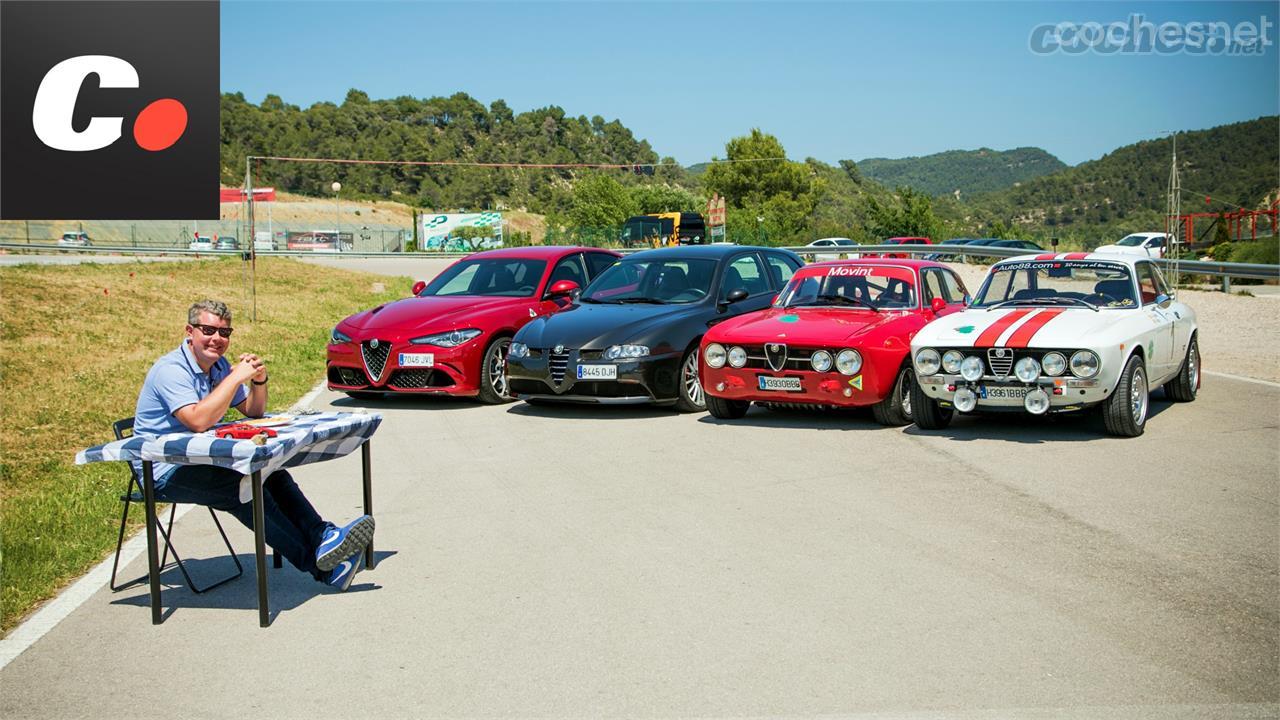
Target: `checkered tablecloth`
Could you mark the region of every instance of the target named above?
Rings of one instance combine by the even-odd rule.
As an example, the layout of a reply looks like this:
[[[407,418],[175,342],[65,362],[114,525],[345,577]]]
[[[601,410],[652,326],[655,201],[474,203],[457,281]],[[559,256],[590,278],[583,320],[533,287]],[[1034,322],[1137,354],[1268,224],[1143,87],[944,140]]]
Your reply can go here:
[[[202,433],[177,433],[159,436],[136,436],[89,448],[76,454],[76,465],[104,461],[130,461],[137,460],[191,465],[208,464],[229,468],[247,476],[240,489],[241,500],[247,502],[252,489],[246,479],[255,471],[262,471],[262,478],[283,467],[294,467],[344,456],[358,448],[374,434],[382,419],[379,413],[364,414],[329,412],[310,415],[297,415],[289,425],[274,427],[278,437],[268,439],[264,445],[258,445],[249,440],[219,439],[210,431]]]

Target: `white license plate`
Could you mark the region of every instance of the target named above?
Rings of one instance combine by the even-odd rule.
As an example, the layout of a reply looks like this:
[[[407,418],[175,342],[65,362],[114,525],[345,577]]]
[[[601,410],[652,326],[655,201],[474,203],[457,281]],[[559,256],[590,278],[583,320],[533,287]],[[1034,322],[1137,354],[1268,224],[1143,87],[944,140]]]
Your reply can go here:
[[[398,363],[400,367],[434,367],[434,355],[431,353],[398,353]]]
[[[605,379],[612,380],[617,378],[617,369],[616,365],[579,365],[577,368],[577,379]]]
[[[996,386],[994,387],[984,387],[982,394],[983,398],[1020,400],[1024,399],[1030,389],[1024,386]]]
[[[758,376],[758,382],[760,390],[797,392],[802,390],[800,378],[782,377]]]

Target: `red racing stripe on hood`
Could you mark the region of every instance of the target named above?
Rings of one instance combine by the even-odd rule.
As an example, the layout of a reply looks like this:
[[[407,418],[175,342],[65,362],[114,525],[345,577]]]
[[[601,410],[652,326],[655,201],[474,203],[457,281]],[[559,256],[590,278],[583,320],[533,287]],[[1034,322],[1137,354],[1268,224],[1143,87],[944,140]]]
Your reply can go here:
[[[974,347],[991,347],[1007,329],[1019,320],[1032,312],[1032,310],[1016,310],[1000,318],[981,333],[974,341]]]
[[[1037,332],[1046,324],[1064,312],[1060,309],[1041,311],[1021,325],[1010,337],[1005,346],[1012,348],[1025,348]]]
[[[1046,261],[1053,260],[1058,256],[1054,253],[1050,253],[1046,254],[1037,255],[1034,259],[1037,261]]]
[[[1085,252],[1079,252],[1077,253],[1069,253],[1065,255],[1064,259],[1071,260],[1081,260],[1086,259],[1089,253]]]

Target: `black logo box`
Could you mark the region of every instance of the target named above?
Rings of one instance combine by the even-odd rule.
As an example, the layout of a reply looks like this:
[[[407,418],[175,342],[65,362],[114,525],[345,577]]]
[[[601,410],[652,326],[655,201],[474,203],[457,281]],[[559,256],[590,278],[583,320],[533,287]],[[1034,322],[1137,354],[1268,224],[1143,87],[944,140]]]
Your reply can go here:
[[[219,215],[219,5],[213,1],[143,2],[38,2],[7,0],[0,2],[0,219],[217,219]],[[92,117],[123,117],[120,139],[103,149],[71,153],[46,147],[36,135],[31,118],[37,90],[47,72],[62,60],[83,55],[108,55],[127,61],[138,71],[139,88],[99,88],[97,74],[86,77],[76,101],[72,127],[82,132]],[[160,98],[175,98],[187,108],[187,129],[174,145],[157,153],[141,149],[133,138],[133,125],[141,109]]]

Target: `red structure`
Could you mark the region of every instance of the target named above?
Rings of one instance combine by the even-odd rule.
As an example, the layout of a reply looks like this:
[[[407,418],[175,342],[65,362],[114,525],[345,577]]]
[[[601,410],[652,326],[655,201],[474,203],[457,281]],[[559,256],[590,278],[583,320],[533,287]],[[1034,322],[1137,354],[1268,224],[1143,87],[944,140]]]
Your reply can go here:
[[[1258,235],[1259,217],[1269,223],[1271,236],[1277,234],[1278,211],[1280,211],[1280,199],[1276,199],[1266,210],[1249,210],[1243,209],[1228,213],[1187,213],[1179,216],[1179,223],[1185,227],[1185,237],[1188,245],[1198,244],[1198,239],[1194,233],[1195,218],[1210,218],[1226,222],[1229,235],[1235,240],[1249,239],[1256,240]],[[1171,232],[1166,218],[1165,232]]]

